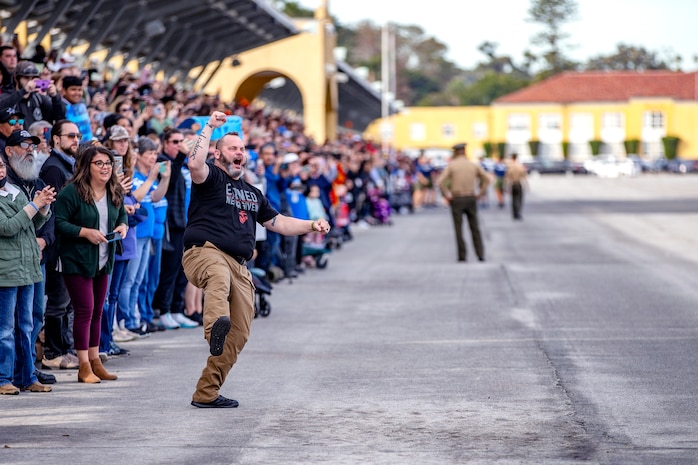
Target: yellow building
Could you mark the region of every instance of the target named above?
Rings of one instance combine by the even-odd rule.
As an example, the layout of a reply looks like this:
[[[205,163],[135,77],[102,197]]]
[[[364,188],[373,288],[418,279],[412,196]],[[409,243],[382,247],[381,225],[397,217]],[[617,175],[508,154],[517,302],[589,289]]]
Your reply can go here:
[[[468,142],[471,156],[485,155],[487,145],[503,147],[507,155],[516,151],[524,159],[536,154],[557,160],[567,155],[573,160],[587,160],[594,152],[624,158],[630,149],[645,158],[654,159],[665,155],[663,138],[678,137],[677,157],[698,160],[698,72],[684,73],[665,71],[639,72],[572,72],[564,73],[497,99],[490,107],[410,107],[386,121],[376,121],[365,131],[365,136],[373,140],[387,140],[397,150],[449,148],[456,142]]]

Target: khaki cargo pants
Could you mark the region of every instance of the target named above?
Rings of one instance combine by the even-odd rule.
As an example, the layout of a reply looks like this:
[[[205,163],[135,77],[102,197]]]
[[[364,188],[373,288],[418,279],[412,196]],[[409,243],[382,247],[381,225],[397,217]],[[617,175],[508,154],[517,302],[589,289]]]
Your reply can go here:
[[[254,318],[254,296],[255,290],[250,271],[245,267],[207,241],[203,246],[190,248],[184,252],[182,263],[185,274],[191,284],[203,289],[204,297],[203,318],[205,340],[209,341],[212,326],[219,317],[230,316],[231,328],[226,339],[223,352],[220,356],[209,356],[191,400],[198,402],[211,402],[218,398],[220,389],[246,343],[249,338],[251,323]]]

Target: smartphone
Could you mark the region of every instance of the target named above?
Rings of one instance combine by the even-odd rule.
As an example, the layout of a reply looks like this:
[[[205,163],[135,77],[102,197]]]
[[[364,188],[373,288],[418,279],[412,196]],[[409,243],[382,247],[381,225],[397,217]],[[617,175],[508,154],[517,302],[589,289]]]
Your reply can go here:
[[[37,90],[46,91],[50,85],[52,81],[48,80],[37,79],[36,81],[35,79],[36,88]]]
[[[108,242],[112,242],[120,240],[122,240],[122,238],[121,233],[117,232],[111,232],[105,235],[105,237]]]
[[[47,127],[43,129],[43,135],[46,142],[46,143],[50,145],[51,129],[52,128]]]
[[[123,171],[123,157],[121,156],[115,155],[114,158],[114,171],[118,174],[122,173]]]
[[[159,172],[160,174],[164,174],[166,170],[166,163],[164,162],[160,162],[158,163],[159,167]]]

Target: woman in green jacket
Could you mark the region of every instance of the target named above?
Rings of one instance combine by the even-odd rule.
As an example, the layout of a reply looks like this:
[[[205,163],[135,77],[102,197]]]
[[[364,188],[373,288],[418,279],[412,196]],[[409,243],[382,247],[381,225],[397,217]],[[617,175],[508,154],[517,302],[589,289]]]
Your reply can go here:
[[[41,227],[50,216],[50,204],[54,202],[55,191],[51,186],[37,192],[32,202],[29,202],[18,186],[7,183],[7,169],[4,159],[0,156],[0,394],[17,395],[21,389],[36,392],[49,392],[52,388],[37,382],[31,348],[31,337],[33,326],[32,310],[33,306],[34,283],[39,282],[43,279],[40,267],[40,252],[36,241],[35,228]]]
[[[110,380],[118,378],[106,370],[99,359],[99,348],[102,311],[113,265],[116,246],[121,237],[125,237],[128,231],[127,218],[123,200],[123,190],[113,169],[114,155],[109,149],[99,146],[90,146],[78,154],[73,177],[57,196],[55,207],[55,226],[58,239],[59,263],[74,310],[74,342],[79,362],[78,382],[97,383],[101,380]]]

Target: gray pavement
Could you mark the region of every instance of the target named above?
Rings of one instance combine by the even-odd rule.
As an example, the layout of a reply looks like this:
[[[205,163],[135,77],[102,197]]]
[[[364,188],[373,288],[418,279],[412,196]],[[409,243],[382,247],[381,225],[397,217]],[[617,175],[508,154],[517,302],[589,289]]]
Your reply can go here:
[[[481,213],[488,262],[470,262],[457,264],[449,214],[444,207],[395,217],[393,225],[355,231],[355,239],[330,256],[327,270],[310,270],[296,281],[274,285],[271,316],[254,321],[251,338],[221,393],[241,402],[238,409],[197,409],[189,405],[191,394],[208,352],[200,329],[170,331],[124,345],[133,355],[111,359],[106,366],[120,376],[119,380],[91,386],[76,383],[76,371],[60,371],[53,393],[0,397],[0,463],[22,464],[317,464],[698,464],[698,417],[696,353],[698,349],[697,266],[698,177],[648,176],[627,179],[545,176],[531,179],[532,192],[526,197],[523,222],[512,222],[509,211],[490,208]]]

